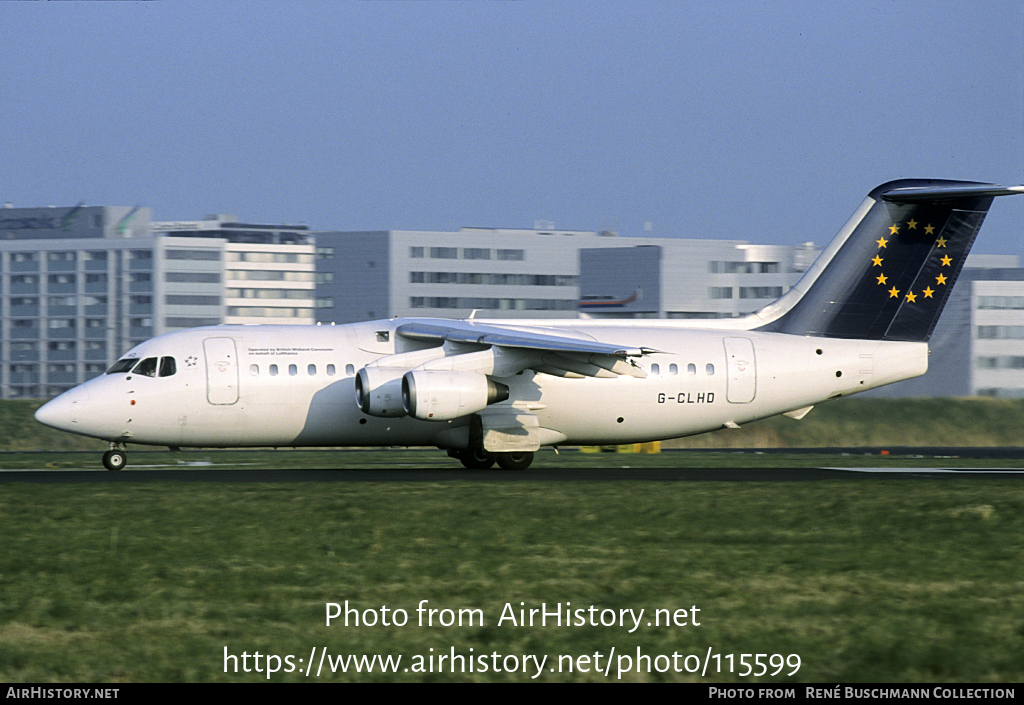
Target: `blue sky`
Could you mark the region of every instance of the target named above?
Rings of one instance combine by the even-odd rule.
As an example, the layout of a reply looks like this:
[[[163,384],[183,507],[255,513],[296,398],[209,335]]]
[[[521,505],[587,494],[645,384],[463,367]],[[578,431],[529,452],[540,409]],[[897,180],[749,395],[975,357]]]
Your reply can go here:
[[[539,219],[567,229],[610,229],[641,236],[648,221],[656,237],[733,238],[777,244],[829,241],[872,187],[899,177],[948,178],[1024,184],[1024,4],[1020,0],[832,2],[463,2],[165,1],[158,2],[1,2],[0,199],[18,206],[92,204],[149,206],[160,221],[228,212],[253,222],[303,222],[316,229],[453,229],[463,226],[530,227]],[[1024,255],[1024,197],[996,200],[975,251]]]

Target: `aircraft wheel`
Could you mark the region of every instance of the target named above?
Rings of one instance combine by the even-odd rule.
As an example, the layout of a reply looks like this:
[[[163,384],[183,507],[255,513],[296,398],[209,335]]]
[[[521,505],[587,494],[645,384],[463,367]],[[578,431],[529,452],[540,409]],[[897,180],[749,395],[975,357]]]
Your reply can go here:
[[[126,453],[120,450],[114,449],[106,452],[103,456],[102,461],[105,467],[111,471],[118,471],[124,468],[127,462]]]
[[[465,451],[456,456],[466,469],[487,469],[493,466],[496,461],[495,457],[483,451]]]
[[[524,452],[520,453],[496,453],[497,464],[503,469],[508,470],[518,471],[527,469],[531,465],[534,455],[532,452]]]

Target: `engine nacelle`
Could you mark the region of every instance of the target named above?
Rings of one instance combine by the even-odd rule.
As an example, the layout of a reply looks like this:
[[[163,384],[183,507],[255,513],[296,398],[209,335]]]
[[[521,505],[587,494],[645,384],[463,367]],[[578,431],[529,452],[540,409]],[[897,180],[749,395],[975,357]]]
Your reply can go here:
[[[402,375],[406,372],[405,368],[365,367],[359,370],[354,382],[355,388],[356,403],[365,414],[381,417],[400,417],[406,414],[402,399]]]
[[[445,371],[416,369],[406,372],[402,379],[402,399],[404,410],[415,418],[434,421],[445,421],[478,412],[491,404],[507,400],[509,396],[509,387],[494,381],[483,374],[465,371]]]

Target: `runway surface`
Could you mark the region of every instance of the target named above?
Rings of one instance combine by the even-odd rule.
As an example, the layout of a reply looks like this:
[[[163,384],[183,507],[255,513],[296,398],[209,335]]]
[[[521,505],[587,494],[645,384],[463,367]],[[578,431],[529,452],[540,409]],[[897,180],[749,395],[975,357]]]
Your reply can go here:
[[[52,483],[227,482],[231,483],[314,482],[444,482],[453,481],[490,482],[654,481],[681,482],[805,482],[809,481],[903,479],[910,477],[926,477],[940,479],[1024,478],[1024,469],[973,468],[969,469],[879,467],[871,468],[624,468],[542,469],[517,472],[499,470],[477,471],[450,469],[406,469],[386,470],[334,469],[330,470],[298,469],[219,470],[215,469],[141,469],[110,472],[103,470],[13,470],[0,472],[0,484],[11,482]]]
[[[0,453],[0,482],[55,483],[224,482],[234,483],[307,482],[570,482],[577,481],[758,482],[795,482],[923,477],[937,478],[1024,478],[1024,447],[938,447],[844,448],[820,448],[696,450],[668,449],[658,456],[627,454],[582,454],[575,450],[563,450],[564,464],[560,466],[551,453],[527,471],[468,470],[436,449],[377,450],[353,449],[282,451],[280,456],[262,453],[246,456],[226,451],[194,450],[179,455],[158,451],[132,451],[128,467],[118,473],[104,470],[96,454],[81,451]],[[801,456],[789,462],[807,467],[784,467],[780,455]]]

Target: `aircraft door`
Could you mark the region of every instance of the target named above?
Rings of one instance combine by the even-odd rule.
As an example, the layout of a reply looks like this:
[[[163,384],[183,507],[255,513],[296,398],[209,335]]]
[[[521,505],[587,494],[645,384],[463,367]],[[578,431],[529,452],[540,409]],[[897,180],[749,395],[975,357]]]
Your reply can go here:
[[[732,403],[748,403],[754,400],[756,392],[756,371],[754,350],[752,340],[745,338],[726,337],[724,341],[727,361],[727,400]]]
[[[239,383],[238,362],[235,341],[231,338],[220,337],[204,339],[204,348],[206,360],[208,402],[215,405],[229,405],[238,402],[238,387]]]

